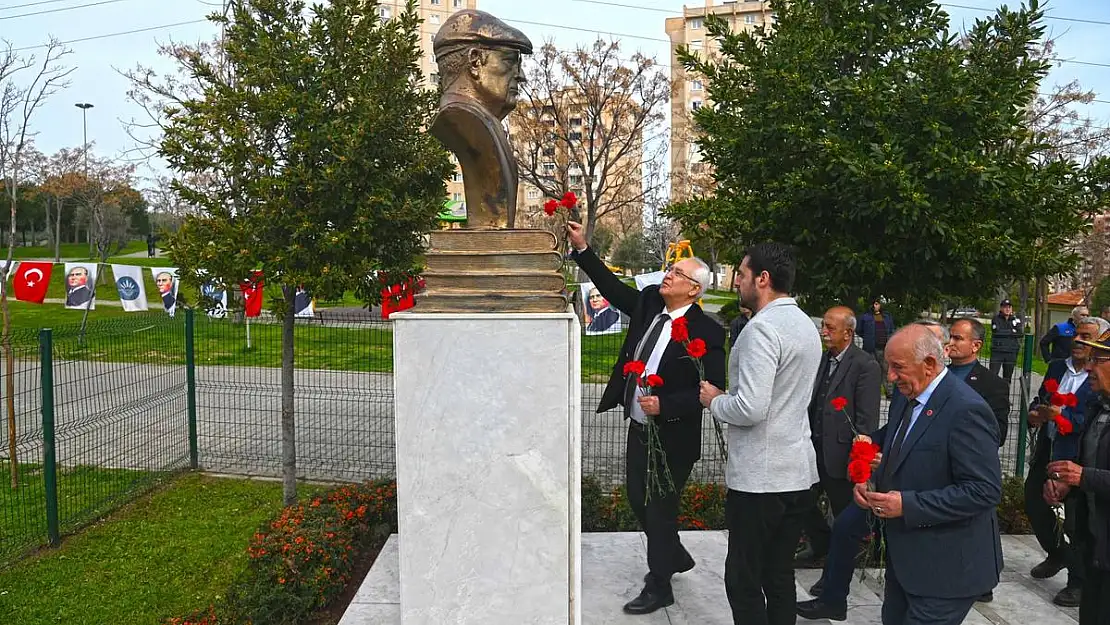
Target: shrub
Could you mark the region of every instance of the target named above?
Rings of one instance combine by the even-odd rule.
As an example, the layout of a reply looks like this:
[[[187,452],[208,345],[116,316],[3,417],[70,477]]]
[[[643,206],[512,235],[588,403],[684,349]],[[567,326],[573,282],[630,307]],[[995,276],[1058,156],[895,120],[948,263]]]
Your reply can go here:
[[[592,476],[582,476],[582,532],[595,532],[640,531],[640,526],[631,508],[623,485],[607,490]],[[702,484],[688,483],[683,491],[679,519],[679,529],[724,529],[724,505],[726,490],[724,486],[717,484]]]
[[[1030,534],[1032,529],[1025,512],[1024,503],[1024,482],[1022,478],[1016,477],[1008,477],[1003,479],[1002,500],[998,507],[998,517],[1001,534]]]

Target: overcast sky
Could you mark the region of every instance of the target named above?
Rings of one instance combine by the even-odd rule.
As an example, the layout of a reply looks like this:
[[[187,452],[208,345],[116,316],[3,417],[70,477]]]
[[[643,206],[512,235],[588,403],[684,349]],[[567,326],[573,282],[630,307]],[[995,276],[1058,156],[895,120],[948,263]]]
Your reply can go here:
[[[88,112],[89,137],[101,156],[119,156],[134,147],[121,123],[141,114],[127,99],[128,83],[116,71],[140,64],[166,71],[173,68],[157,55],[157,43],[171,40],[187,42],[209,39],[217,32],[203,17],[219,6],[214,0],[0,0],[0,37],[19,48],[41,45],[51,34],[63,41],[72,41],[70,63],[76,66],[69,89],[48,102],[34,122],[37,146],[45,153],[80,145],[82,129],[81,111],[73,106],[77,101],[95,104]],[[682,3],[674,0],[479,0],[479,8],[494,14],[524,31],[534,42],[551,41],[563,49],[589,43],[600,36],[620,39],[627,53],[638,50],[657,57],[662,63],[669,63],[669,49],[664,30],[664,18],[681,13]],[[1048,83],[1063,83],[1076,78],[1106,101],[1083,107],[1101,126],[1110,126],[1110,19],[1110,3],[1103,0],[1050,0],[1047,4],[1050,17],[1095,21],[1101,24],[1050,18],[1049,25],[1058,42],[1058,53],[1061,58],[1104,66],[1065,63],[1056,68]],[[958,26],[988,14],[984,11],[1000,4],[999,0],[959,0],[945,6]],[[117,34],[142,29],[151,29],[129,34]],[[686,3],[690,6],[702,6],[703,2]]]

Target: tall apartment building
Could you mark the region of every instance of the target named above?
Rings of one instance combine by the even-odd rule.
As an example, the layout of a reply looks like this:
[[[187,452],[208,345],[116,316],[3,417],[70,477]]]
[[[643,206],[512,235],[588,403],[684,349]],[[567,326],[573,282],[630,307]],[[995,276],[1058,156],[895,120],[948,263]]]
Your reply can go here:
[[[417,0],[417,10],[424,21],[420,35],[420,41],[423,52],[421,67],[429,87],[437,87],[439,77],[432,46],[433,40],[440,27],[451,14],[463,9],[477,9],[477,0]],[[461,172],[456,163],[456,172],[447,185],[447,196],[446,205],[454,218],[461,218],[465,216],[465,199]],[[405,10],[407,0],[380,0],[379,12],[381,19],[389,19]]]
[[[719,52],[717,42],[710,37],[705,29],[705,18],[712,14],[728,21],[733,31],[750,30],[773,22],[774,15],[768,1],[752,0],[731,0],[720,2],[705,0],[704,6],[683,7],[683,16],[665,19],[665,29],[671,44],[671,116],[672,130],[670,140],[672,187],[671,200],[680,201],[706,191],[712,179],[707,165],[702,162],[695,139],[696,135],[690,114],[708,102],[704,79],[687,73],[676,55],[679,46],[687,46],[691,51],[711,58]]]

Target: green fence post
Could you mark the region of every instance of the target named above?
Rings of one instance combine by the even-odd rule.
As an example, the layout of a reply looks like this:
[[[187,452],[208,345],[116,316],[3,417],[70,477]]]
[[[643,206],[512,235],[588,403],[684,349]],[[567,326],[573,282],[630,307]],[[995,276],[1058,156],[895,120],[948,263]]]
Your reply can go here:
[[[52,360],[52,329],[41,329],[40,334],[40,356],[41,406],[44,450],[43,461],[47,532],[50,546],[60,545],[60,533],[57,476],[53,377]]]
[[[185,344],[187,395],[187,408],[190,469],[197,470],[199,465],[198,448],[196,393],[195,366],[195,347],[194,340],[195,326],[193,309],[187,308],[185,312]]]
[[[1017,477],[1024,478],[1024,474],[1028,432],[1028,425],[1026,415],[1026,407],[1031,403],[1031,378],[1034,344],[1034,336],[1027,333],[1024,337],[1020,401],[1022,405],[1018,406],[1019,430],[1015,473]]]

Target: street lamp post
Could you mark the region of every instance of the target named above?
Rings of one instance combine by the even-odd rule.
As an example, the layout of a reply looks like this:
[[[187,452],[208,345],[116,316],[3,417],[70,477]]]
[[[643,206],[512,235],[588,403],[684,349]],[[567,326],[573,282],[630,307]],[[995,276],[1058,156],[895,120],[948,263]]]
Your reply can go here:
[[[88,152],[87,129],[87,110],[94,107],[94,105],[90,103],[76,103],[75,106],[82,109],[83,123],[83,140],[84,162],[86,181],[87,181],[89,172],[88,167]]]

